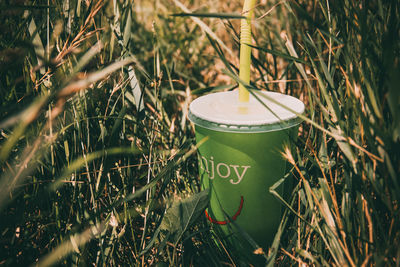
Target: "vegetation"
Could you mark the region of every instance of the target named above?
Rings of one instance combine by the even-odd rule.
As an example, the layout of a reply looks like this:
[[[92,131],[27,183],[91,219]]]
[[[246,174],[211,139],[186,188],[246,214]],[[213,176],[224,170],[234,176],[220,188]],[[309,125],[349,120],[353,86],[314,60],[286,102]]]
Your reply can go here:
[[[240,1],[170,1],[117,0],[113,1],[1,0],[0,60],[0,266],[50,265],[96,265],[247,266],[252,263],[249,255],[228,249],[202,215],[207,203],[207,191],[199,192],[196,150],[192,125],[187,120],[188,104],[197,96],[216,91],[238,88]],[[400,18],[398,1],[260,1],[254,10],[253,35],[252,80],[248,89],[278,91],[298,97],[306,103],[307,108],[294,151],[282,152],[292,167],[283,179],[284,183],[294,181],[295,186],[289,199],[284,199],[271,190],[286,208],[279,231],[272,246],[254,252],[264,255],[268,265],[344,265],[348,266],[395,265],[400,255],[400,179],[400,69],[399,62]]]

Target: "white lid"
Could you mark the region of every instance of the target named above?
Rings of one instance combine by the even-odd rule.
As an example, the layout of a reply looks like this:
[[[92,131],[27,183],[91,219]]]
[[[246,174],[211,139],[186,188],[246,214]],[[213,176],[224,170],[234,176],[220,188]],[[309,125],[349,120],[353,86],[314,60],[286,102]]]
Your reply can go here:
[[[238,90],[232,91],[215,93],[199,97],[191,103],[189,108],[190,112],[189,117],[195,124],[198,124],[196,119],[200,119],[212,123],[226,125],[222,127],[237,126],[235,127],[246,126],[265,126],[275,124],[281,124],[294,119],[298,119],[296,114],[273,102],[275,101],[299,114],[303,114],[305,107],[303,102],[291,96],[273,92],[261,91],[254,91],[259,100],[250,93],[250,99],[248,103],[239,102]],[[260,99],[264,103],[267,107],[260,103]]]

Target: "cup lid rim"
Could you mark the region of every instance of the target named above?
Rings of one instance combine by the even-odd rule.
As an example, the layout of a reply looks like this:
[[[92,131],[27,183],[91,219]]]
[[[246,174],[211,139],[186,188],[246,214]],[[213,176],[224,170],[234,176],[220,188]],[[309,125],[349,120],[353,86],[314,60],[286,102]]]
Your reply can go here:
[[[231,115],[225,112],[227,114],[216,114],[220,104],[223,106],[225,99],[232,101],[238,99],[238,91],[219,92],[199,97],[190,104],[188,117],[190,121],[199,126],[210,129],[229,132],[263,132],[281,130],[296,126],[303,121],[295,114],[303,114],[305,109],[304,103],[295,97],[279,93],[266,91],[260,91],[252,92],[250,102],[245,104],[249,108],[254,110],[258,113],[255,117],[238,114]],[[284,108],[285,104],[288,105],[287,109]],[[235,103],[242,106],[242,103]]]
[[[288,129],[296,126],[300,124],[303,120],[297,117],[293,119],[285,121],[281,123],[258,125],[231,125],[220,123],[211,122],[195,116],[190,111],[188,115],[189,120],[197,126],[211,130],[220,132],[241,133],[260,133],[278,131]]]

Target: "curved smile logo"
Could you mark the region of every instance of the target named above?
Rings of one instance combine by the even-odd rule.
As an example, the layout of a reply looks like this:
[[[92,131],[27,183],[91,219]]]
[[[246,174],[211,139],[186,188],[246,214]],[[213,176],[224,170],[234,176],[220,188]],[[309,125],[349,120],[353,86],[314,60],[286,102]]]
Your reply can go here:
[[[216,224],[221,225],[225,225],[230,222],[231,222],[230,220],[226,220],[222,221],[216,220],[212,218],[211,217],[208,213],[206,209],[205,212],[205,214],[208,220],[213,223]],[[236,212],[232,217],[232,221],[235,221],[240,214],[242,210],[243,206],[244,200],[243,196],[241,196],[241,199],[239,207]]]

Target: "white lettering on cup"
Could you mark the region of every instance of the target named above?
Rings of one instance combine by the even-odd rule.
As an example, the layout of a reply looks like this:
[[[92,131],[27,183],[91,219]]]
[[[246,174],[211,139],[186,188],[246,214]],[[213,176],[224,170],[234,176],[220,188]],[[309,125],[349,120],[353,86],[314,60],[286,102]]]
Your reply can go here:
[[[208,159],[207,161],[206,157],[202,156],[200,162],[201,162],[200,167],[201,169],[206,170],[204,171],[208,174],[209,173],[208,166]]]
[[[210,158],[211,168],[211,172],[209,172],[209,177],[210,179],[214,179],[214,164],[213,157]]]
[[[206,169],[204,167],[203,158],[205,157],[200,157],[199,168],[202,170]]]
[[[217,174],[222,178],[227,178],[229,177],[231,173],[230,168],[227,164],[223,163],[219,163],[217,166]],[[226,169],[226,173],[227,174],[223,175],[220,170],[221,168],[219,167],[224,166]]]
[[[233,179],[230,179],[230,182],[233,184],[239,184],[243,178],[248,168],[250,168],[250,166],[241,166],[243,169],[241,176],[239,173],[238,167],[239,169],[239,165],[230,165],[234,170],[238,179],[235,183]]]
[[[201,158],[200,168],[204,170],[208,175],[210,179],[215,179],[216,175],[220,178],[225,179],[229,177],[233,177],[229,181],[231,184],[236,185],[240,183],[243,179],[247,171],[252,166],[238,165],[232,165],[234,164],[229,165],[225,163],[221,162],[218,163],[213,160],[215,159],[211,156],[209,160],[203,156]],[[232,172],[231,167],[233,170]],[[216,171],[215,169],[216,166]]]

